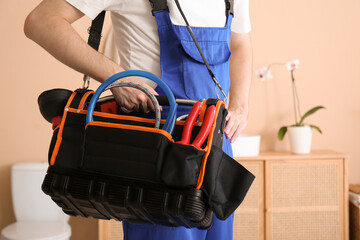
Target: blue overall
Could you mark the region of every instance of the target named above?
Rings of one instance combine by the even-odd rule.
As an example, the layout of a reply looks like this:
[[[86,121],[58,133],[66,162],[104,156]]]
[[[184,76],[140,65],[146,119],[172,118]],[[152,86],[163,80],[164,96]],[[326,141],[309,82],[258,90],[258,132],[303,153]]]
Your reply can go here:
[[[158,12],[154,14],[158,25],[158,29],[160,44],[160,61],[162,78],[169,86],[176,97],[184,99],[193,99],[198,100],[204,98],[216,98],[215,84],[212,80],[197,48],[186,27],[186,26],[172,25],[168,10]],[[182,227],[170,227],[158,225],[154,226],[150,224],[137,224],[123,221],[124,235],[124,240],[146,240],[150,239],[159,240],[232,240],[232,235],[233,215],[224,221],[218,219],[214,216],[212,226],[209,230],[189,229]],[[230,50],[230,40],[232,15],[228,15],[226,23],[226,27],[220,28],[198,27],[191,27],[209,64],[218,81],[227,95],[230,88],[229,66]],[[224,137],[223,151],[232,157],[232,151],[229,139]],[[189,109],[179,107],[178,111],[178,115],[182,115],[188,113]],[[160,89],[156,89],[159,95],[163,95]]]

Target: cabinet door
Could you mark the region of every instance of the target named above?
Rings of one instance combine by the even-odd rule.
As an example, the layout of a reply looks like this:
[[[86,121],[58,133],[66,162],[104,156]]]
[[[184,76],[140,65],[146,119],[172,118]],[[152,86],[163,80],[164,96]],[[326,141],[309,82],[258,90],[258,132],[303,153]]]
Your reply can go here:
[[[266,161],[265,168],[266,221],[266,240],[287,240],[291,239],[302,240],[335,240],[344,239],[344,178],[343,159],[315,160],[310,159],[306,160],[298,160]]]
[[[241,160],[240,163],[247,169],[256,177],[243,202],[235,212],[234,224],[233,228],[234,240],[260,240],[264,239],[264,172],[264,161],[246,160]]]

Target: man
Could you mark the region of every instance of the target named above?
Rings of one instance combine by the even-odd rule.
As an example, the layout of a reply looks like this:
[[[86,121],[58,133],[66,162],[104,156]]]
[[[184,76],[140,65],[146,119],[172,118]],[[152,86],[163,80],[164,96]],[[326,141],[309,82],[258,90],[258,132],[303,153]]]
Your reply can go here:
[[[33,40],[60,61],[74,69],[102,82],[114,74],[125,70],[136,69],[148,71],[160,76],[171,86],[173,91],[179,91],[178,95],[196,99],[214,91],[214,85],[210,77],[198,78],[194,81],[190,80],[191,76],[182,77],[174,83],[166,79],[168,68],[177,67],[176,73],[182,75],[186,70],[178,66],[169,66],[170,63],[161,58],[160,52],[174,50],[166,48],[167,32],[161,34],[160,26],[165,26],[166,16],[152,15],[150,4],[147,0],[43,0],[29,15],[26,20],[24,29],[26,36]],[[226,57],[226,48],[217,49],[218,53],[224,57],[224,62],[211,64],[215,74],[222,85],[229,86],[224,92],[229,93],[227,124],[225,130],[226,137],[233,143],[246,126],[248,111],[248,99],[251,76],[251,64],[252,60],[251,45],[249,36],[250,26],[247,0],[235,0],[234,7],[234,20],[231,30],[231,37],[228,42],[231,52],[230,63]],[[215,216],[212,227],[208,231],[195,229],[175,228],[156,226],[124,223],[124,229],[125,239],[190,239],[225,240],[232,239],[232,216],[224,221],[219,221]],[[85,14],[92,19],[103,10],[111,11],[115,37],[120,58],[120,66],[90,47],[70,25]],[[182,0],[181,4],[191,26],[208,30],[207,36],[211,37],[211,32],[227,28],[230,32],[231,22],[225,14],[225,2],[221,0]],[[127,111],[140,111],[147,112],[154,109],[149,99],[140,91],[130,88],[117,88],[112,90],[117,102]],[[185,24],[173,0],[168,0],[168,5],[171,21],[168,25],[176,30]],[[156,95],[152,82],[146,82],[134,77],[127,79],[143,85]],[[188,63],[181,63],[180,65],[190,64],[191,68],[202,70],[205,66],[201,66],[191,58]],[[226,142],[224,151],[231,155],[230,143]],[[204,49],[205,56],[211,55],[211,51]],[[182,56],[175,56],[175,60],[186,57],[184,52]],[[222,66],[220,71],[215,69],[217,64]],[[177,39],[181,45],[183,39]]]

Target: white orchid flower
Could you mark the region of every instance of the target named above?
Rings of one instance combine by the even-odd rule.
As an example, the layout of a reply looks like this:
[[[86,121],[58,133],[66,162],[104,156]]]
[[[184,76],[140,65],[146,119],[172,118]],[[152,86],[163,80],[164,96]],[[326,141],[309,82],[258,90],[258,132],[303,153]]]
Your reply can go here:
[[[271,73],[269,68],[265,66],[266,67],[263,67],[257,70],[256,73],[257,78],[258,78],[262,81],[270,79],[274,78],[273,77]]]
[[[299,64],[299,60],[295,59],[295,60],[290,61],[286,63],[286,67],[289,71],[297,69]]]

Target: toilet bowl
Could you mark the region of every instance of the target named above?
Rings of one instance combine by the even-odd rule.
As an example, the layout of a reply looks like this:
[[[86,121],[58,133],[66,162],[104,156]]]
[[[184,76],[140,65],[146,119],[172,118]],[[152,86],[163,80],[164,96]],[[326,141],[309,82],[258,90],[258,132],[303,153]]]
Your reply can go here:
[[[17,222],[9,225],[1,231],[1,240],[69,240],[71,235],[71,229],[68,223],[69,218],[50,198],[42,192],[41,187],[48,165],[48,164],[44,162],[42,163],[22,163],[13,165],[11,172],[11,186],[14,211]]]
[[[2,236],[1,240],[69,240],[71,235],[71,230],[70,226],[66,223],[60,222],[17,222],[8,226],[2,230]]]

